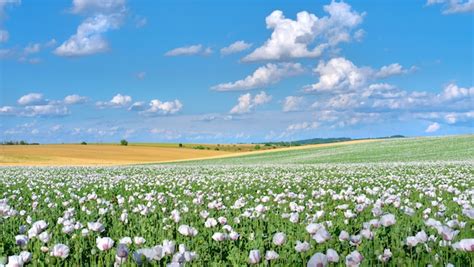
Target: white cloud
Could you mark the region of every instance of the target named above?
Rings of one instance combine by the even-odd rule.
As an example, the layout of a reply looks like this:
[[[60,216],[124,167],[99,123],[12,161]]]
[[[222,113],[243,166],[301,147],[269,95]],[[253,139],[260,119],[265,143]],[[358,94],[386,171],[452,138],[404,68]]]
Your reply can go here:
[[[453,83],[449,83],[444,89],[441,95],[440,95],[442,99],[448,100],[452,100],[467,97],[474,97],[474,87],[466,88],[459,87],[455,84]]]
[[[314,129],[318,127],[319,125],[319,123],[315,122],[301,122],[303,123],[298,123],[292,124],[287,127],[287,131],[290,132],[305,130]]]
[[[150,133],[155,134],[153,135],[158,135],[162,138],[167,140],[171,140],[178,139],[182,137],[182,136],[183,135],[178,132],[171,130],[156,128],[152,128],[151,130],[150,128]]]
[[[61,56],[65,56],[69,57],[76,56],[83,56],[90,55],[107,51],[109,49],[109,45],[103,34],[114,29],[118,29],[121,25],[126,13],[125,0],[73,0],[73,6],[71,9],[72,13],[79,14],[85,14],[89,16],[78,26],[76,33],[54,50],[54,54]]]
[[[74,13],[86,13],[90,12],[95,13],[109,13],[114,12],[121,11],[125,8],[125,4],[126,0],[73,0],[73,6],[71,11]]]
[[[467,13],[474,11],[474,0],[428,0],[426,5],[443,4],[443,9],[442,13],[445,14]]]
[[[241,95],[238,99],[238,104],[231,109],[230,112],[232,114],[242,114],[250,112],[250,110],[252,106],[252,97],[250,93],[249,93]]]
[[[271,36],[262,46],[257,48],[251,53],[241,60],[246,61],[271,60],[280,60],[290,58],[319,57],[327,47],[334,46],[341,42],[345,42],[350,41],[350,37],[351,31],[359,25],[363,19],[364,16],[352,10],[350,5],[343,2],[338,2],[332,1],[329,5],[325,5],[324,10],[330,15],[319,18],[317,16],[306,11],[299,12],[296,16],[296,21],[285,17],[282,11],[278,10],[273,11],[266,19],[267,29],[273,29]],[[320,44],[313,44],[316,42]]]
[[[112,98],[110,102],[112,105],[123,106],[128,105],[132,100],[132,98],[130,96],[118,94]]]
[[[157,99],[154,99],[150,101],[149,108],[142,113],[148,115],[158,114],[165,115],[174,114],[178,112],[182,109],[183,105],[179,100],[169,101],[163,102]]]
[[[283,104],[283,111],[286,112],[297,111],[302,109],[303,101],[304,103],[304,98],[300,96],[287,96],[284,101]]]
[[[223,55],[227,55],[237,53],[248,49],[253,45],[245,42],[246,41],[241,40],[233,43],[228,46],[221,49],[220,52]]]
[[[415,67],[411,67],[410,69],[405,69],[398,63],[394,63],[389,65],[381,67],[381,68],[375,75],[375,77],[380,78],[385,78],[391,76],[403,74],[405,74],[416,69]]]
[[[117,108],[120,107],[124,107],[128,105],[132,102],[132,97],[127,95],[123,95],[119,93],[120,94],[115,95],[110,101],[106,102],[101,102],[103,101],[96,102],[96,106],[101,107],[99,108],[109,107],[113,107]]]
[[[15,110],[12,106],[4,106],[0,107],[0,115],[13,115]]]
[[[8,31],[4,30],[1,30],[0,28],[0,43],[7,42],[9,39],[9,35]]]
[[[31,54],[38,53],[41,49],[41,44],[39,43],[31,43],[33,44],[28,44],[24,49],[24,53],[27,54]]]
[[[140,102],[136,102],[131,105],[128,109],[130,111],[141,111],[145,109],[146,108],[145,106],[145,102],[139,101]]]
[[[272,97],[273,96],[268,95],[263,91],[256,95],[255,96],[253,100],[253,104],[256,105],[254,106],[261,105],[265,104],[271,101]]]
[[[272,97],[268,95],[263,91],[253,97],[250,93],[249,93],[241,95],[238,99],[238,104],[231,109],[230,112],[232,114],[240,114],[249,113],[252,109],[256,107],[267,103],[271,101]]]
[[[64,103],[68,105],[80,104],[86,102],[87,98],[86,97],[75,94],[71,95],[69,95],[64,98]]]
[[[213,90],[222,91],[247,90],[264,87],[278,82],[283,78],[297,75],[303,73],[304,71],[303,67],[298,63],[279,63],[275,64],[269,63],[264,66],[260,67],[252,74],[248,76],[244,79],[233,82],[223,83],[217,85],[212,87]]]
[[[73,35],[66,41],[54,50],[54,53],[59,56],[65,56],[69,57],[74,56],[82,56],[94,54],[107,51],[109,46],[107,41],[102,34],[112,29],[116,29],[120,26],[122,18],[122,14],[116,14],[106,15],[100,14],[88,18],[78,26],[76,34]]]
[[[43,95],[39,93],[30,93],[19,98],[17,102],[18,102],[19,105],[27,106],[25,105],[37,105],[44,104],[47,102],[43,99]]]
[[[212,49],[208,47],[209,48],[204,48],[204,46],[200,44],[188,46],[183,47],[179,47],[171,50],[165,53],[165,56],[181,56],[200,55],[208,55],[212,53]]]
[[[435,123],[430,124],[426,129],[425,132],[430,133],[432,133],[438,131],[440,128],[441,127],[440,124],[435,122]]]
[[[6,14],[5,10],[8,6],[15,5],[19,5],[21,4],[21,0],[0,0],[0,27],[2,23],[2,20],[6,19]],[[1,29],[0,30],[0,43],[7,42],[9,39],[9,33],[7,30]],[[0,58],[3,58],[3,56],[1,52],[0,54]]]
[[[369,80],[385,78],[390,76],[408,73],[416,67],[412,67],[408,70],[403,68],[400,64],[396,63],[381,67],[381,70],[375,70],[369,67],[359,67],[349,60],[342,57],[338,57],[330,59],[328,62],[320,61],[317,67],[313,70],[319,77],[319,81],[315,84],[309,85],[304,88],[307,92],[317,91],[348,90],[352,90],[360,88],[366,85]]]
[[[314,70],[319,76],[319,81],[315,84],[306,87],[304,91],[325,91],[345,88],[352,89],[357,88],[365,84],[368,77],[372,71],[370,68],[359,68],[350,61],[344,58],[340,57],[338,58],[333,58],[326,63],[322,60]]]
[[[68,109],[64,106],[51,104],[46,104],[48,105],[40,105],[26,106],[20,116],[33,117],[52,117],[65,116],[69,114],[69,113]]]

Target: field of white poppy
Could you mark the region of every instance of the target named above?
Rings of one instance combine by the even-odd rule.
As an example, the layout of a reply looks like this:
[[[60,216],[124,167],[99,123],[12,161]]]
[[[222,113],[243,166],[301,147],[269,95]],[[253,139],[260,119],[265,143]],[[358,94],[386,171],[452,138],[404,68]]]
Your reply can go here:
[[[0,265],[15,266],[31,265],[38,266],[133,266],[138,265],[165,266],[240,266],[250,264],[258,266],[326,266],[330,265],[363,266],[385,265],[390,266],[474,266],[474,166],[472,161],[447,163],[409,163],[242,166],[150,166],[95,168],[62,167],[54,168],[0,168]]]
[[[207,164],[213,165],[218,164],[245,165],[258,163],[262,164],[303,164],[326,163],[364,163],[387,162],[406,162],[429,161],[445,161],[474,160],[474,135],[459,135],[459,136],[425,137],[377,140],[368,143],[369,139],[364,142],[335,143],[328,146],[316,146],[302,149],[273,151],[244,155],[231,155],[219,158],[197,161],[191,161],[185,163],[187,164],[196,164],[200,165]]]

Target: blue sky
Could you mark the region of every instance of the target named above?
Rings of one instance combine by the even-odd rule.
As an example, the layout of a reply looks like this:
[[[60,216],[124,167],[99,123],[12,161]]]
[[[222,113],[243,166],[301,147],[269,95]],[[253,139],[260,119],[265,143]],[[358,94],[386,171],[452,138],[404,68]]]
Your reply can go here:
[[[0,0],[0,139],[47,143],[66,142],[115,142],[123,137],[136,142],[252,142],[286,140],[320,137],[372,137],[399,134],[412,136],[473,133],[474,117],[473,20],[474,0],[382,1],[198,1],[54,0],[40,1]]]

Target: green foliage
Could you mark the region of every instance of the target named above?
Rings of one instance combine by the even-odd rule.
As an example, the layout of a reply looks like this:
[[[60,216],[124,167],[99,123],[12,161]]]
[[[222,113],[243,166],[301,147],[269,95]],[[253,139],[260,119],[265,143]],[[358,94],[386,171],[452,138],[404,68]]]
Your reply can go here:
[[[128,145],[128,141],[124,139],[123,139],[120,141],[120,145],[125,146],[127,146]]]
[[[138,250],[163,244],[163,240],[172,240],[179,244],[185,244],[187,249],[197,253],[199,257],[185,266],[247,266],[249,250],[259,250],[262,257],[259,266],[306,266],[311,256],[318,252],[326,253],[329,248],[336,250],[340,257],[339,262],[330,266],[344,266],[346,256],[357,249],[364,258],[360,266],[445,266],[449,263],[455,266],[473,266],[472,253],[455,250],[451,245],[442,245],[443,235],[425,223],[427,218],[432,218],[445,225],[454,218],[465,225],[454,228],[459,231],[451,243],[474,237],[474,221],[461,209],[468,205],[474,186],[472,163],[389,164],[346,165],[332,164],[308,165],[196,166],[148,166],[93,168],[0,168],[0,190],[2,210],[0,214],[0,260],[24,251],[32,253],[31,266],[113,266],[119,240],[124,237],[143,237],[146,241],[143,245],[129,244],[130,254],[123,266],[136,266],[131,256]],[[16,244],[15,237],[22,225],[26,225],[26,232],[38,220],[44,220],[48,225],[45,231],[51,234],[51,240],[45,245],[37,237],[31,238],[22,249]],[[217,232],[229,233],[222,224],[205,228],[205,219],[200,214],[203,210],[208,212],[208,218],[227,218],[225,224],[240,235],[238,240],[215,241],[211,237]],[[374,236],[362,239],[360,245],[351,245],[349,241],[340,241],[338,237],[343,230],[352,235],[359,235],[367,227]],[[374,207],[380,207],[382,214],[392,213],[397,221],[391,226],[363,226],[370,221],[380,222],[382,215],[374,215]],[[306,228],[313,221],[326,229],[330,238],[319,244]],[[406,244],[407,237],[415,235],[421,231],[434,238],[412,248]],[[50,255],[53,246],[59,242],[71,248],[68,257],[64,260]],[[98,236],[112,238],[115,242],[112,249],[104,251],[97,249],[96,240]],[[99,232],[89,230],[87,236],[82,234],[88,222],[103,223],[104,230]],[[198,233],[193,237],[183,235],[177,231],[182,224],[194,227]],[[158,261],[154,261],[143,266],[165,266],[172,261],[173,255],[166,255]],[[263,259],[267,250],[275,250],[280,257],[269,264]],[[296,241],[307,241],[310,246],[308,252],[300,253],[295,250]],[[286,234],[286,241],[280,246],[274,244],[272,238],[278,231]],[[389,248],[393,256],[383,265],[377,257]],[[287,217],[299,210],[299,219],[293,222]],[[180,213],[179,223],[172,220],[173,209]],[[128,215],[126,224],[120,218],[126,210]],[[74,226],[69,234],[64,232],[68,225]],[[42,245],[49,248],[49,253],[41,252]],[[405,207],[413,208],[413,214],[407,214]],[[356,216],[348,218],[347,211],[352,211]],[[11,209],[25,215],[14,214]]]

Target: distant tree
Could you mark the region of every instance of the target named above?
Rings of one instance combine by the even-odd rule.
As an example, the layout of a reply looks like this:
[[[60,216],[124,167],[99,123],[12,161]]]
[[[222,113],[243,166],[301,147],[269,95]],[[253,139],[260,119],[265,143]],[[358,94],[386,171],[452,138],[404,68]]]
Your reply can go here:
[[[20,145],[28,145],[28,143],[26,141],[22,140],[20,141]]]
[[[121,145],[123,146],[127,146],[128,145],[128,141],[124,139],[123,138],[120,142]]]
[[[179,147],[182,148],[183,146],[183,144],[181,143],[179,143]]]
[[[87,142],[83,141],[82,143],[81,141],[81,145],[87,145]]]
[[[261,146],[257,144],[258,145],[255,145],[254,149],[256,150],[260,150],[261,148]]]

